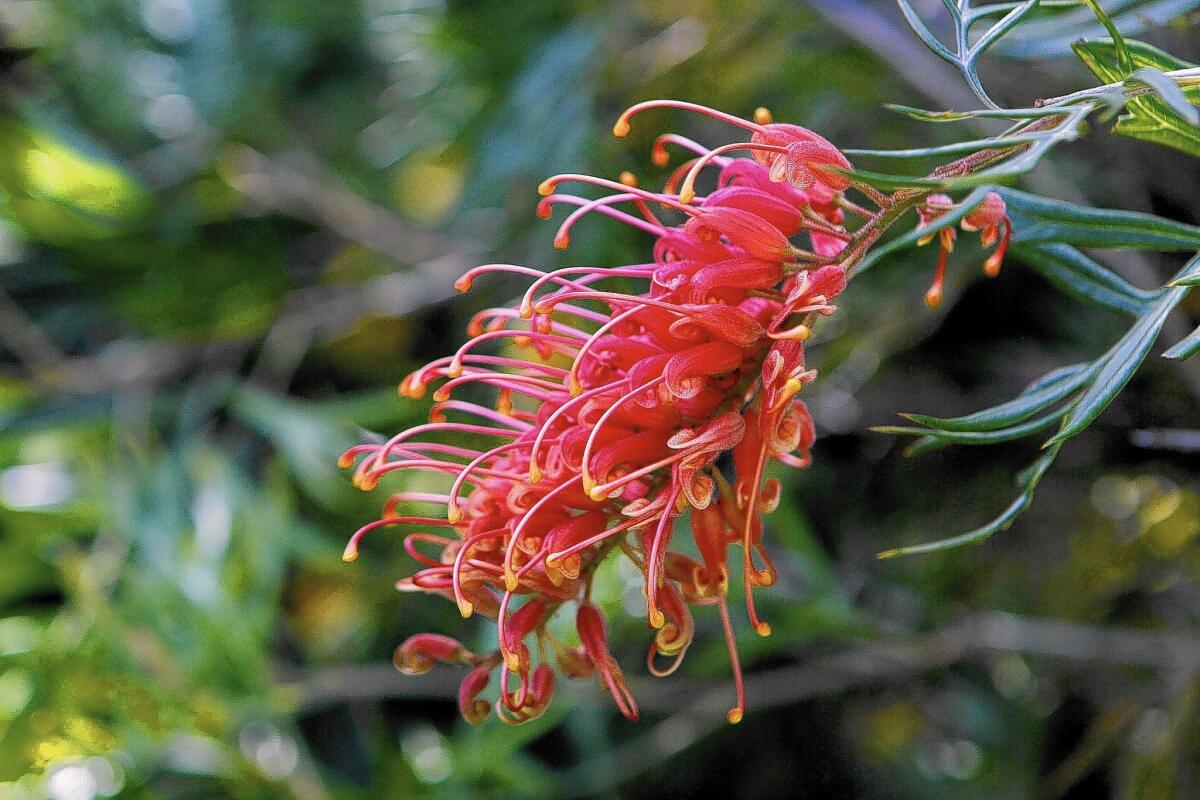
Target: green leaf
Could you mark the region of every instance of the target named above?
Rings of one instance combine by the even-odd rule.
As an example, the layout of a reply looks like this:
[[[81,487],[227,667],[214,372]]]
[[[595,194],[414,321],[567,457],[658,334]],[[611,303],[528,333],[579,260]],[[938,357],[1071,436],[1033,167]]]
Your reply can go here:
[[[1175,360],[1185,360],[1200,352],[1200,328],[1197,329],[1162,354],[1164,358]]]
[[[1052,447],[1081,432],[1096,419],[1128,383],[1149,352],[1171,310],[1178,304],[1188,290],[1184,288],[1163,290],[1156,304],[1099,360],[1101,367],[1094,381],[1068,414],[1060,431],[1046,443],[1045,447]]]
[[[1011,250],[1015,257],[1040,274],[1053,285],[1074,298],[1114,311],[1140,316],[1157,295],[1137,288],[1071,246],[1059,244],[1016,245]]]
[[[879,560],[898,556],[934,552],[965,545],[979,543],[996,533],[1010,527],[1018,516],[1024,512],[1032,502],[1033,494],[1038,484],[1053,462],[1059,451],[1061,445],[1054,445],[1045,452],[1026,470],[1017,478],[1022,490],[1017,498],[998,516],[990,522],[975,529],[959,535],[930,542],[887,550],[876,554]]]
[[[1109,34],[1117,57],[1116,62],[1124,75],[1130,74],[1134,68],[1134,63],[1128,47],[1121,33],[1113,21],[1096,0],[1081,0],[1093,13]]]
[[[983,445],[1010,441],[1021,438],[1050,426],[1062,418],[1066,414],[1066,409],[1060,409],[1024,423],[996,430],[980,431],[951,431],[932,428],[905,426],[877,426],[870,428],[873,432],[897,435],[927,436],[948,444]]]
[[[1135,71],[1131,77],[1144,83],[1154,90],[1167,106],[1191,125],[1200,125],[1200,113],[1195,106],[1191,105],[1179,84],[1174,80],[1161,71],[1148,67],[1144,67]]]
[[[953,111],[947,110],[939,111],[927,110],[905,105],[888,103],[883,105],[885,109],[903,114],[917,120],[928,122],[953,122],[977,118],[996,118],[1013,120],[1034,119],[1058,115],[1062,110],[1051,108],[990,109],[966,111]]]
[[[1186,264],[1181,271],[1179,276],[1175,277],[1169,284],[1171,286],[1193,286],[1200,285],[1200,255],[1197,255]]]
[[[1054,371],[1033,384],[1017,397],[999,405],[957,418],[942,418],[913,414],[901,414],[906,418],[920,425],[945,431],[970,432],[992,431],[1022,422],[1064,400],[1086,385],[1096,373],[1092,364],[1078,364]]]
[[[1028,244],[1053,242],[1081,247],[1193,251],[1200,247],[1200,227],[1187,224],[1140,212],[1093,208],[1042,197],[1015,189],[1000,187],[998,191],[1004,199],[1014,228],[1013,244]]]
[[[1131,97],[1126,106],[1126,113],[1120,117],[1113,131],[1119,134],[1171,147],[1196,156],[1200,156],[1200,128],[1181,116],[1160,96]],[[1130,74],[1118,67],[1120,52],[1111,42],[1083,40],[1074,44],[1073,49],[1086,66],[1104,83],[1120,83]],[[1131,41],[1128,48],[1132,62],[1137,67],[1162,72],[1195,67],[1149,45]],[[1197,102],[1200,85],[1184,88],[1178,87],[1184,103]]]

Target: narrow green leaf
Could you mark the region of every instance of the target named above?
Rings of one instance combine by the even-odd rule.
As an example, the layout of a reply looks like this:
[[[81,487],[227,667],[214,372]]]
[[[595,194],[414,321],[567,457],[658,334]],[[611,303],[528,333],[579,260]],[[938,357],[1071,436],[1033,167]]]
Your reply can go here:
[[[1200,352],[1200,328],[1197,329],[1162,354],[1164,358],[1175,360],[1185,360]]]
[[[941,43],[925,24],[919,15],[907,0],[897,0],[901,12],[909,26],[926,47],[943,59],[953,64],[958,64],[959,60],[945,45]]]
[[[1042,244],[1038,245],[1017,245],[1012,248],[1013,255],[1065,293],[1077,299],[1114,311],[1140,316],[1157,295],[1134,287],[1075,248],[1060,244]]]
[[[885,109],[901,113],[918,120],[929,122],[952,122],[975,118],[997,118],[1014,120],[1033,119],[1057,115],[1062,113],[1060,109],[1050,108],[989,109],[966,111],[934,111],[898,104],[884,104]]]
[[[1134,69],[1134,63],[1129,49],[1121,33],[1110,17],[1103,9],[1096,0],[1080,0],[1089,7],[1108,33],[1112,41],[1117,58],[1117,63],[1123,75],[1129,75]]]
[[[1017,498],[997,517],[983,526],[959,535],[935,541],[887,550],[877,554],[878,560],[906,555],[934,552],[965,545],[979,543],[994,534],[1010,527],[1018,516],[1024,512],[1031,504],[1034,491],[1056,457],[1061,445],[1055,445],[1042,454],[1019,478],[1021,491]]]
[[[934,147],[896,150],[848,149],[843,151],[846,155],[898,159],[913,159],[959,155],[994,149],[1001,149],[1026,145],[1046,138],[1043,134],[1035,133],[960,142]]]
[[[1019,423],[1067,398],[1085,386],[1096,373],[1092,364],[1079,364],[1049,374],[1058,376],[1053,380],[1047,382],[1045,377],[1014,399],[990,408],[956,418],[941,418],[912,414],[901,415],[918,424],[943,431],[962,432],[979,432],[996,430]],[[921,430],[927,435],[931,431]]]
[[[980,431],[954,431],[912,426],[877,426],[870,428],[873,432],[897,435],[928,436],[938,440],[953,444],[970,445],[985,445],[1015,440],[1048,427],[1061,419],[1068,411],[1064,408],[1017,425],[996,430]]]
[[[1004,199],[1014,227],[1014,243],[1025,244],[1054,242],[1082,247],[1193,251],[1200,247],[1200,228],[1146,213],[1094,208],[1043,197],[1007,187],[997,189]]]
[[[1188,290],[1183,288],[1164,290],[1156,304],[1101,358],[1102,366],[1095,380],[1071,410],[1064,422],[1061,430],[1045,444],[1046,448],[1055,446],[1082,431],[1096,419],[1128,383],[1149,352],[1171,310],[1178,304]]]
[[[1188,261],[1181,271],[1179,275],[1172,280],[1168,285],[1173,286],[1193,286],[1200,285],[1200,254]]]

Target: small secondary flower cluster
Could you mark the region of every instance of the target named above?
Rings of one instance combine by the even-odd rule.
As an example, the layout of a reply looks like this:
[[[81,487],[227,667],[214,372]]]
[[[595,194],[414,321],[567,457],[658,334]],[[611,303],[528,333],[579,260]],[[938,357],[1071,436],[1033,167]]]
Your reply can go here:
[[[575,206],[558,229],[555,246],[566,248],[572,227],[587,214],[602,214],[653,237],[652,260],[615,268],[573,267],[547,272],[496,263],[471,270],[455,285],[465,292],[479,275],[510,272],[532,281],[517,307],[485,309],[472,320],[467,344],[407,377],[400,393],[418,399],[437,381],[431,420],[379,444],[358,444],[341,457],[358,487],[369,490],[389,472],[413,470],[445,476],[445,492],[399,491],[387,500],[382,518],[364,526],[351,537],[343,558],[354,561],[363,535],[386,526],[416,526],[403,543],[421,569],[398,583],[398,589],[444,594],[467,616],[477,612],[496,620],[498,648],[482,655],[439,633],[415,635],[396,649],[396,665],[407,674],[422,673],[437,660],[471,667],[458,693],[461,713],[478,723],[493,709],[506,722],[524,722],[543,713],[552,696],[556,670],[574,678],[596,675],[628,718],[638,717],[638,707],[609,648],[604,617],[590,597],[596,567],[617,550],[643,573],[648,622],[654,633],[647,657],[648,670],[662,676],[677,668],[693,639],[692,607],[716,606],[730,653],[737,698],[727,717],[737,723],[745,710],[743,684],[727,601],[731,580],[730,549],[739,549],[742,588],[751,625],[760,636],[771,632],[755,611],[753,591],[776,582],[776,569],[764,549],[762,515],[777,507],[781,484],[765,475],[768,461],[804,468],[815,438],[813,420],[798,393],[816,374],[805,365],[805,341],[816,318],[836,312],[832,302],[846,286],[849,232],[844,215],[873,216],[845,198],[850,163],[834,145],[806,128],[774,122],[763,108],[750,121],[679,101],[651,101],[628,109],[613,130],[623,137],[633,116],[656,106],[696,111],[749,131],[749,140],[709,149],[674,133],[657,138],[652,156],[660,167],[669,161],[668,146],[689,150],[690,158],[672,174],[662,192],[646,191],[627,173],[618,182],[567,173],[544,181],[539,216],[548,216],[556,203]],[[563,644],[546,628],[551,616],[573,606],[579,646]],[[686,515],[697,558],[671,546],[676,527]],[[452,397],[457,389],[488,386],[496,398],[488,406]],[[588,184],[607,192],[596,200],[557,192],[562,184]],[[999,221],[991,206],[967,219],[991,237]],[[399,513],[410,502],[443,506],[440,517]],[[715,169],[715,191],[698,197],[696,180],[705,168]],[[494,702],[482,698],[498,668],[500,693]],[[922,217],[931,225],[940,205],[929,197]],[[613,289],[613,281],[645,285],[640,294]],[[865,189],[882,207],[889,199]]]

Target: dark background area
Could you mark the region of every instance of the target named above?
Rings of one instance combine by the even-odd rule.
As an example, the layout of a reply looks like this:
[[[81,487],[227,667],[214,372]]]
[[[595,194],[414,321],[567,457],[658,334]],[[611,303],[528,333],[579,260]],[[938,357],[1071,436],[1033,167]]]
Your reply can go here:
[[[6,0],[0,128],[0,799],[622,797],[853,798],[1183,798],[1200,796],[1197,690],[1200,551],[1200,363],[1150,361],[1101,419],[1065,448],[1025,517],[983,546],[878,562],[877,551],[969,530],[999,513],[1015,494],[1013,478],[1036,454],[1036,441],[902,457],[905,442],[866,430],[908,411],[950,416],[997,404],[1051,368],[1095,357],[1125,330],[1128,320],[1078,304],[1014,261],[992,282],[979,277],[980,250],[964,240],[953,256],[947,302],[935,313],[921,303],[937,257],[932,247],[901,252],[855,281],[809,352],[821,378],[807,389],[820,434],[810,470],[780,473],[785,497],[766,527],[782,580],[760,599],[774,636],[742,636],[750,712],[739,727],[722,722],[733,691],[717,618],[699,612],[697,642],[677,675],[656,681],[641,667],[648,635],[634,614],[641,578],[614,569],[597,596],[611,611],[613,645],[645,713],[637,725],[622,720],[592,681],[563,687],[546,717],[520,728],[457,719],[454,669],[407,680],[389,666],[392,647],[425,629],[482,641],[487,632],[436,598],[396,594],[392,584],[413,567],[396,539],[379,532],[352,567],[338,559],[346,536],[376,514],[384,494],[361,495],[335,467],[338,454],[368,431],[389,433],[424,420],[429,402],[399,399],[394,388],[408,371],[456,346],[473,311],[512,298],[520,286],[491,278],[453,299],[452,280],[475,263],[617,264],[643,260],[646,241],[601,220],[579,225],[565,254],[552,249],[553,224],[534,217],[538,181],[559,170],[662,181],[648,154],[653,135],[671,129],[712,145],[732,140],[727,127],[658,111],[623,141],[608,135],[618,111],[641,99],[676,96],[747,116],[760,104],[847,147],[896,148],[948,143],[997,128],[924,124],[882,109],[883,102],[962,109],[978,105],[957,73],[920,47],[891,3],[682,0],[554,3],[288,0]],[[1200,163],[1177,152],[1111,135],[1099,121],[1086,139],[1058,149],[1021,187],[1074,202],[1145,211],[1200,225]],[[1093,83],[1067,45],[1096,26],[1068,13],[987,58],[980,71],[996,100],[1019,107]],[[1129,30],[1187,60],[1200,61],[1200,14],[1179,3],[1148,3]],[[1143,289],[1161,285],[1183,258],[1106,250],[1105,263]],[[1166,325],[1174,342],[1200,312],[1194,297]],[[938,27],[941,2],[914,3]]]

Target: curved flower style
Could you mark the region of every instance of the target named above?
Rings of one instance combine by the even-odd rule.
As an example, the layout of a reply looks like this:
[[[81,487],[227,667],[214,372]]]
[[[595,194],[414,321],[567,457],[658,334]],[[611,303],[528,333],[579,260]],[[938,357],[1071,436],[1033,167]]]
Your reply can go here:
[[[410,470],[444,475],[446,493],[400,491],[388,499],[382,517],[353,534],[343,557],[354,561],[362,536],[381,527],[416,526],[404,547],[422,569],[398,582],[398,589],[442,594],[457,604],[464,617],[477,612],[496,620],[498,649],[477,655],[450,638],[432,634],[414,636],[397,648],[396,665],[405,672],[421,672],[438,660],[473,667],[460,688],[460,710],[470,722],[484,718],[493,704],[480,697],[499,669],[498,717],[511,723],[543,713],[554,686],[553,662],[569,678],[596,676],[628,718],[638,717],[637,703],[608,647],[605,620],[590,596],[596,568],[617,551],[643,572],[648,622],[654,631],[646,666],[656,676],[676,670],[693,639],[693,608],[715,605],[726,635],[737,694],[727,719],[740,721],[746,702],[727,598],[733,584],[729,550],[739,551],[744,601],[753,630],[764,637],[772,631],[755,610],[754,590],[774,584],[777,572],[764,546],[762,516],[778,505],[781,484],[766,475],[769,462],[807,467],[816,431],[800,392],[817,374],[806,367],[804,343],[815,320],[836,310],[832,302],[846,286],[849,241],[844,214],[871,215],[844,197],[850,163],[831,143],[800,126],[774,123],[763,108],[750,121],[679,101],[651,101],[628,109],[613,130],[624,136],[635,114],[664,106],[707,114],[749,132],[747,140],[709,150],[682,136],[665,134],[654,143],[653,161],[665,166],[671,146],[691,153],[658,193],[644,189],[627,173],[617,182],[573,173],[554,176],[541,185],[540,217],[559,204],[574,207],[558,229],[554,244],[566,248],[572,227],[591,213],[608,217],[652,236],[651,260],[618,268],[570,267],[546,273],[517,265],[493,264],[470,270],[456,284],[464,292],[482,275],[513,272],[532,279],[517,307],[487,309],[472,320],[466,345],[408,376],[400,393],[416,399],[437,383],[430,423],[402,432],[385,443],[356,445],[341,458],[360,488],[371,489],[388,472]],[[564,606],[573,606],[580,646],[564,646],[547,629],[547,621]],[[1003,204],[978,210],[967,220],[988,239],[1003,221]],[[457,390],[481,383],[495,392],[490,406],[453,398]],[[442,517],[403,516],[396,509],[409,501],[442,505]],[[685,516],[698,558],[673,548],[675,529]],[[706,167],[716,171],[715,191],[697,196],[696,181]],[[558,192],[575,183],[605,190],[597,200]],[[882,206],[888,199],[860,188]],[[480,352],[495,343],[503,355]]]

